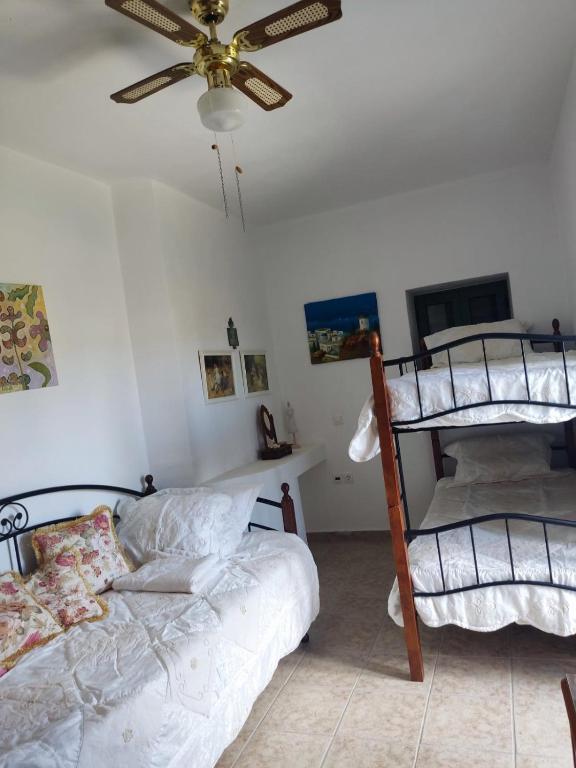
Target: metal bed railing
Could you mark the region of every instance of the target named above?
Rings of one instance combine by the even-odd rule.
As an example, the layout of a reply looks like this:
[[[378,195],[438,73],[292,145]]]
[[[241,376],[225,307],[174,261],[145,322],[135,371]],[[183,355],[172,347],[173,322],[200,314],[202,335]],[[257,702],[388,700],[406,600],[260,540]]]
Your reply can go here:
[[[522,513],[498,513],[485,515],[470,519],[431,528],[414,530],[410,529],[406,530],[406,540],[411,542],[418,538],[431,537],[435,539],[438,558],[439,572],[442,584],[442,590],[428,591],[413,590],[414,597],[436,597],[450,595],[483,588],[511,585],[526,585],[550,587],[572,591],[576,591],[576,586],[561,583],[554,578],[549,539],[549,528],[566,527],[576,529],[576,520],[566,520]],[[524,521],[542,528],[542,540],[545,546],[549,579],[544,580],[516,578],[519,563],[514,561],[510,523],[512,521]],[[474,534],[474,526],[504,520],[511,579],[505,579],[482,581],[479,573],[477,544]],[[475,577],[475,583],[448,589],[441,544],[441,534],[468,527],[473,558]]]
[[[29,511],[23,501],[50,494],[80,491],[96,491],[137,498],[142,498],[156,492],[151,474],[144,477],[145,485],[143,491],[116,486],[97,484],[79,484],[63,486],[54,486],[13,495],[0,499],[0,545],[5,544],[8,548],[8,555],[14,556],[19,573],[24,574],[24,561],[21,550],[21,538],[41,528],[57,523],[69,522],[78,519],[79,515],[66,516],[30,525],[30,516]],[[283,514],[283,521],[285,525],[286,504],[293,510],[292,498],[288,495],[289,487],[286,483],[282,487],[284,503],[260,497],[256,498],[256,502],[280,510]],[[277,531],[278,529],[260,524],[249,522],[248,530],[258,529],[272,531]],[[118,514],[114,514],[115,521],[119,520]]]
[[[553,334],[511,333],[485,333],[473,335],[408,356],[381,361],[384,369],[397,368],[401,377],[409,373],[414,373],[419,417],[408,421],[390,420],[394,440],[394,453],[400,484],[399,490],[406,521],[405,538],[408,545],[418,539],[428,538],[434,541],[438,559],[438,573],[442,588],[433,591],[413,590],[413,597],[438,597],[491,587],[511,585],[531,585],[576,591],[576,585],[566,584],[554,576],[550,547],[550,532],[563,528],[576,528],[576,500],[574,521],[521,513],[505,513],[489,514],[423,530],[411,528],[399,437],[403,433],[426,431],[437,433],[437,429],[450,429],[454,427],[429,427],[427,422],[461,411],[493,405],[528,405],[537,407],[576,410],[576,365],[570,367],[566,353],[576,345],[576,335],[562,335],[558,332]],[[522,366],[525,389],[525,398],[495,398],[490,373],[490,360],[486,350],[489,340],[515,340],[519,342],[518,359]],[[560,355],[564,398],[560,401],[535,399],[531,390],[530,373],[530,361],[526,355],[527,345],[532,352],[540,344],[551,345],[553,350]],[[481,401],[469,403],[459,402],[454,370],[457,365],[453,362],[451,350],[475,342],[480,342],[482,352],[479,364],[485,378],[487,397]],[[478,565],[478,544],[475,534],[478,525],[500,521],[504,524],[501,535],[505,536],[510,578],[493,580],[482,578]],[[512,523],[520,520],[540,529],[546,554],[547,578],[531,580],[517,577],[522,570],[520,561],[514,559]],[[446,544],[443,540],[443,535],[459,529],[468,529],[473,563],[471,583],[460,586],[450,586],[446,566]],[[426,371],[434,355],[446,353],[452,403],[450,408],[425,413],[422,398],[422,377],[435,375]],[[446,457],[439,450],[440,460]]]
[[[398,368],[400,377],[413,372],[415,379],[419,418],[407,420],[392,420],[391,425],[394,432],[415,431],[410,425],[424,424],[429,421],[462,411],[496,405],[528,405],[547,408],[576,409],[576,405],[570,383],[569,368],[566,356],[568,345],[576,345],[576,335],[516,333],[484,333],[469,336],[443,345],[408,356],[381,361],[384,368]],[[486,342],[492,340],[518,340],[520,348],[520,358],[523,368],[526,397],[519,399],[494,398],[493,394],[490,373],[490,361],[486,352]],[[532,350],[536,344],[552,344],[555,352],[561,354],[566,398],[563,402],[544,401],[533,399],[530,386],[530,365],[526,358],[526,343],[529,343]],[[482,359],[488,397],[477,402],[469,403],[458,403],[454,374],[455,365],[452,361],[451,350],[474,342],[481,342],[482,350]],[[421,377],[434,374],[424,372],[433,356],[446,351],[451,386],[452,404],[450,408],[425,414],[422,398]],[[576,366],[572,375],[576,376]]]

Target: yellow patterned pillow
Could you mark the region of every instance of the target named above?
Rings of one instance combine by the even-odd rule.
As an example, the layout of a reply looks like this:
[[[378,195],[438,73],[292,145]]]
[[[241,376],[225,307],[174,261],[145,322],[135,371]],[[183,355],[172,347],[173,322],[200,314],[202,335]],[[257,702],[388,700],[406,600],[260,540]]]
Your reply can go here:
[[[11,572],[0,575],[0,677],[13,667],[17,660],[32,649],[45,643],[63,631],[50,612],[40,605],[26,588],[19,574]]]
[[[80,557],[77,550],[71,549],[58,554],[54,559],[42,566],[26,581],[26,588],[33,594],[37,601],[51,613],[65,629],[83,621],[95,621],[103,619],[107,614],[108,610],[106,602],[95,595],[85,582],[80,570]]]
[[[132,570],[132,565],[127,559],[117,538],[110,508],[106,506],[99,506],[90,514],[71,521],[45,527],[37,530],[32,537],[32,543],[39,565],[49,562],[66,550],[73,548],[79,551],[80,558],[80,571],[89,588],[98,594],[109,588],[114,580]]]

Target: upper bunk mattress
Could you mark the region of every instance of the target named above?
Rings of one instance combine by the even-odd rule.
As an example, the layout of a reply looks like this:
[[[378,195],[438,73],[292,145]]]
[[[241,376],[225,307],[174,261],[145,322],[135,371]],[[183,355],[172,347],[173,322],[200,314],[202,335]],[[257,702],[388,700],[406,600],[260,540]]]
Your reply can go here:
[[[441,367],[419,372],[417,379],[415,373],[408,373],[400,377],[387,379],[392,424],[403,429],[429,429],[443,427],[464,427],[473,425],[523,421],[536,424],[564,422],[576,417],[576,351],[566,352],[566,374],[562,353],[526,353],[526,363],[530,400],[554,405],[532,405],[528,403],[528,393],[525,369],[521,357],[489,361],[488,366],[489,386],[484,363],[452,365],[453,387],[449,367]],[[350,444],[349,455],[355,461],[368,461],[378,454],[380,449],[377,424],[373,409],[373,397],[369,396],[359,416],[357,430]],[[553,407],[569,403],[566,381],[574,408]],[[455,406],[463,409],[449,413]]]
[[[475,589],[450,595],[414,598],[418,614],[425,624],[435,627],[451,624],[478,631],[493,631],[512,623],[529,624],[545,631],[563,636],[576,634],[576,592],[552,587],[515,584]],[[576,521],[576,471],[562,470],[515,482],[457,485],[451,477],[438,481],[430,508],[421,525],[421,530],[497,513],[522,513]],[[509,521],[515,579],[548,582],[550,575],[543,526],[537,522]],[[508,545],[504,520],[474,525],[474,538],[480,582],[506,581],[512,578]],[[476,584],[476,573],[469,527],[439,533],[439,539],[446,590]],[[408,547],[414,592],[444,592],[435,535],[416,538]],[[548,525],[547,531],[554,583],[576,587],[576,528]],[[398,624],[403,624],[398,589],[396,581],[389,596],[389,613]]]
[[[488,361],[488,377],[484,363],[452,365],[452,379],[449,367],[439,367],[418,373],[418,382],[413,372],[388,381],[393,422],[422,422],[404,425],[409,428],[452,426],[465,426],[483,423],[495,423],[507,421],[525,421],[533,423],[557,423],[574,418],[574,413],[569,409],[513,403],[490,404],[490,401],[529,400],[555,404],[569,404],[563,357],[561,353],[526,353],[526,371],[521,357]],[[572,401],[576,401],[576,351],[566,352],[566,369]],[[456,407],[465,409],[445,414]],[[528,377],[529,397],[526,376],[526,372]],[[438,413],[434,419],[427,418]]]

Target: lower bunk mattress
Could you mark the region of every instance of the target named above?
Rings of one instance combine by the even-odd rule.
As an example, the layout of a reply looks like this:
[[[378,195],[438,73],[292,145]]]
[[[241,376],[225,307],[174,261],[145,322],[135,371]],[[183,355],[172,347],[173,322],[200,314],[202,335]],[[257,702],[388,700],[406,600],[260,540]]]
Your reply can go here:
[[[451,624],[477,631],[494,631],[512,623],[527,624],[556,635],[565,636],[576,634],[576,591],[547,586],[514,584],[485,587],[448,595],[414,598],[417,611],[424,624],[435,627]],[[462,485],[448,478],[438,481],[431,505],[421,525],[421,530],[497,513],[520,513],[576,521],[576,471],[563,469],[520,481]],[[510,549],[504,520],[473,525],[479,583],[511,580],[513,576],[510,558],[511,547],[515,580],[550,581],[550,567],[554,583],[576,588],[576,527],[546,525],[550,561],[548,561],[543,525],[537,522],[510,520]],[[408,547],[414,592],[440,592],[477,584],[477,578],[470,530],[468,526],[438,534],[443,565],[440,569],[436,536],[417,537]],[[398,586],[395,580],[388,602],[389,614],[397,624],[403,625]]]
[[[110,613],[102,622],[81,624],[28,655],[0,680],[0,768],[15,768],[212,768],[243,726],[255,700],[269,682],[281,658],[297,648],[319,610],[317,569],[307,546],[296,536],[273,532],[249,533],[205,595],[134,592],[106,592]]]

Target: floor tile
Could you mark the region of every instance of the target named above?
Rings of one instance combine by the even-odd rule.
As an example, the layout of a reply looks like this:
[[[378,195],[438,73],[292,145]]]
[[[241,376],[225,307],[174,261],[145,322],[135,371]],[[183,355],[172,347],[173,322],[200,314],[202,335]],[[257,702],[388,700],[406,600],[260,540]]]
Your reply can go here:
[[[516,757],[516,768],[573,768],[573,761],[571,757],[566,757],[562,758],[557,755],[547,755],[543,754],[539,755],[524,755],[518,754]]]
[[[511,653],[513,657],[561,658],[576,658],[576,636],[564,638],[540,631],[532,627],[513,625],[510,629]]]
[[[512,726],[511,696],[509,692],[502,694],[487,693],[474,690],[474,682],[472,678],[470,693],[464,694],[446,693],[432,689],[424,726],[423,741],[431,745],[459,749],[464,744],[472,750],[490,749],[496,751],[512,753],[514,748]]]
[[[273,677],[268,686],[269,688],[280,689],[289,679],[304,657],[305,652],[303,646],[300,646],[297,650],[285,657],[280,661]]]
[[[474,749],[469,751],[460,749],[448,749],[426,744],[421,744],[416,763],[416,768],[514,768],[514,756],[509,753],[504,753]]]
[[[355,690],[368,693],[375,693],[380,692],[384,695],[390,695],[397,696],[403,693],[414,694],[427,694],[433,678],[436,661],[436,656],[424,656],[424,663],[425,678],[423,683],[411,682],[407,654],[397,655],[383,654],[378,648],[371,654],[366,663]]]
[[[511,661],[506,658],[483,656],[478,657],[470,656],[446,656],[440,655],[437,662],[434,676],[433,691],[448,694],[467,694],[479,692],[490,694],[499,694],[509,696],[511,689]]]
[[[374,738],[411,748],[417,745],[426,704],[426,697],[423,693],[384,696],[381,692],[367,693],[354,691],[338,731],[340,735],[345,736],[349,734],[359,737]]]
[[[560,686],[561,679],[568,673],[576,674],[576,658],[563,660],[557,659],[535,659],[524,658],[520,659],[512,659],[512,671],[515,700],[523,698],[529,701],[536,699],[541,700],[545,697],[558,701],[563,701]]]
[[[571,752],[571,742],[569,726],[565,708],[561,699],[560,690],[557,698],[547,697],[515,700],[514,711],[516,742],[518,752],[526,755],[541,754],[552,754],[560,758],[567,759]]]
[[[374,650],[381,653],[391,655],[402,655],[406,654],[406,649],[404,629],[393,622],[391,618],[387,617],[382,625],[374,646]],[[420,623],[420,635],[423,652],[425,654],[435,654],[441,646],[444,628],[434,629]]]
[[[233,768],[319,768],[324,755],[331,740],[326,737],[289,733],[258,731],[250,740]]]
[[[490,656],[510,656],[510,641],[508,628],[492,632],[475,632],[455,626],[446,626],[440,651],[441,655]]]
[[[280,731],[310,734],[332,735],[335,731],[352,691],[353,683],[343,686],[328,685],[323,686],[298,682],[289,682],[280,692],[277,698],[260,725],[260,729],[271,731]]]
[[[347,687],[349,691],[358,679],[363,669],[362,663],[352,655],[348,657],[344,654],[336,658],[326,655],[320,655],[311,650],[301,662],[291,678],[292,683],[302,683],[313,686]]]
[[[242,731],[232,744],[225,750],[215,767],[216,768],[232,768],[242,751],[248,741],[250,734],[246,733],[245,734],[244,729]]]
[[[336,736],[322,768],[413,768],[415,754],[415,747],[409,747],[391,744],[389,742],[356,737],[347,734],[343,736]]]

